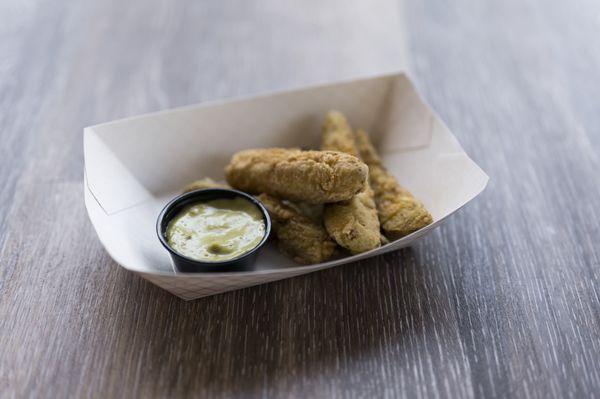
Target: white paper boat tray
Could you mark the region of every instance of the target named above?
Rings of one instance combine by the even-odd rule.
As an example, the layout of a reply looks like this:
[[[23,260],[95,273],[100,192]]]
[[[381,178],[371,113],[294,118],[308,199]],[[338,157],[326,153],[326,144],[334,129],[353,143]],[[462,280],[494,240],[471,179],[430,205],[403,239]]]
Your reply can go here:
[[[466,154],[450,131],[421,99],[408,76],[403,73],[393,74],[259,96],[253,98],[197,105],[135,117],[84,128],[85,184],[85,202],[90,219],[102,243],[112,258],[123,267],[186,300],[291,277],[367,258],[408,246],[440,225],[445,219],[480,193],[486,186],[488,177]],[[174,271],[169,255],[158,241],[155,230],[156,219],[162,207],[190,181],[206,176],[222,180],[224,167],[234,152],[247,148],[266,147],[290,147],[319,148],[320,128],[326,112],[335,108],[346,114],[353,127],[366,129],[372,136],[389,170],[426,205],[435,220],[433,224],[411,235],[369,252],[316,265],[299,266],[278,252],[272,244],[264,249],[257,260],[256,270],[247,272],[187,274]]]

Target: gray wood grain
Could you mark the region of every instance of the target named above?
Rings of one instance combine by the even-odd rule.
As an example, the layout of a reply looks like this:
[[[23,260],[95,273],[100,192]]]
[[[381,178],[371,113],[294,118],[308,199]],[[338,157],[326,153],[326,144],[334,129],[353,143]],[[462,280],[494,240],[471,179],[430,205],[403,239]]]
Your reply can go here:
[[[69,2],[36,0],[0,2],[0,397],[466,397],[594,397],[600,393],[600,104],[599,4],[591,0],[551,3],[542,1],[408,0],[403,11],[392,1],[279,2],[275,0],[218,2],[102,1]],[[101,247],[86,217],[82,193],[82,127],[107,120],[212,99],[236,96],[392,70],[405,60],[400,15],[405,17],[412,71],[426,98],[456,134],[465,148],[492,178],[485,193],[416,247],[342,267],[186,303],[118,267]]]

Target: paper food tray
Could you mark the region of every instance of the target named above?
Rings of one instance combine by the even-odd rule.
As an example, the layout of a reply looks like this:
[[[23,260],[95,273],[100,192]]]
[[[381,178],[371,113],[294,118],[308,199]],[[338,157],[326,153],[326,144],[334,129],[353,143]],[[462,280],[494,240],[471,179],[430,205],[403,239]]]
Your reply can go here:
[[[101,242],[114,260],[120,265],[178,296],[187,300],[295,276],[378,255],[410,245],[440,225],[445,219],[480,193],[486,186],[488,177],[466,154],[449,130],[420,98],[407,74],[393,74],[259,96],[253,98],[197,105],[135,117],[84,128],[85,184],[85,201],[89,216]],[[163,206],[189,182],[207,176],[223,181],[223,168],[235,152],[243,149],[261,147],[290,147],[319,148],[320,129],[326,113],[330,109],[342,110],[354,128],[364,128],[370,133],[388,168],[428,208],[434,219],[433,224],[411,235],[369,252],[316,265],[299,266],[282,254],[271,244],[262,251],[256,263],[256,270],[247,272],[185,274],[174,270],[169,256],[158,240],[155,230],[156,219]]]

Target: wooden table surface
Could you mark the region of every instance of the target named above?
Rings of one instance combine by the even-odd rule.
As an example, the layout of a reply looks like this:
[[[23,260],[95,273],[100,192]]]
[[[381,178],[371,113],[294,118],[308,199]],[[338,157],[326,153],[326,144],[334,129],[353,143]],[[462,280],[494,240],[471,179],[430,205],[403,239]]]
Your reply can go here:
[[[600,396],[600,2],[593,0],[554,2],[539,0],[407,0],[402,8],[391,0],[307,2],[252,1],[13,1],[0,2],[0,397],[301,397],[516,397],[523,398]],[[354,264],[190,302],[183,301],[120,268],[103,250],[88,220],[83,202],[82,127],[113,119],[193,103],[389,71],[403,65],[408,60],[421,92],[454,132],[467,151],[492,178],[486,191],[438,230],[412,248]]]

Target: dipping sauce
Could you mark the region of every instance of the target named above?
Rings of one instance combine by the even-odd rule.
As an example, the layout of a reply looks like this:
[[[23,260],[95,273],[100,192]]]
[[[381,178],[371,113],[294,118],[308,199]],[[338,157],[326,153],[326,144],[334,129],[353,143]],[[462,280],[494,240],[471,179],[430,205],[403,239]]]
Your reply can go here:
[[[261,241],[265,234],[265,224],[261,210],[254,204],[242,198],[218,199],[201,202],[186,207],[170,221],[166,231],[166,238],[169,245],[176,251],[182,255],[195,260],[212,262],[230,260],[238,257],[256,247]]]

